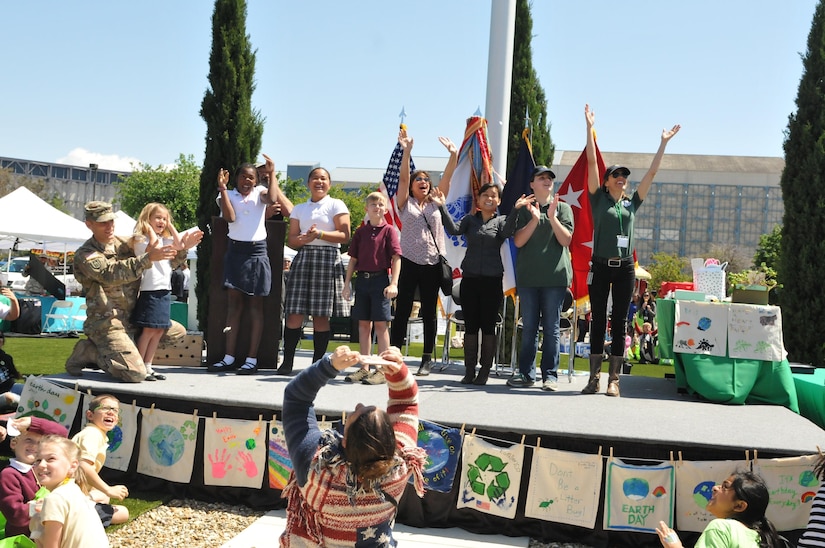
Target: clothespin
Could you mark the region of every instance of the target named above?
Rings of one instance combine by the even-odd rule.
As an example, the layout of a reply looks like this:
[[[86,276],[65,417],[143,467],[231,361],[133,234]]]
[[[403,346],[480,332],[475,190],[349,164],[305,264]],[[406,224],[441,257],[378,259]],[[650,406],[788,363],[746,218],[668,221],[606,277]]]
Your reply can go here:
[[[522,445],[523,446],[525,441],[526,435],[523,434],[521,440],[520,445]]]
[[[212,416],[213,422],[216,422],[217,418],[217,412],[215,411],[213,411]]]
[[[753,463],[756,463],[758,460],[758,450],[754,449],[753,451],[754,455],[753,459]]]
[[[670,457],[670,461],[673,462],[674,458],[673,460],[673,456],[674,454],[672,450],[669,453]]]
[[[475,437],[476,429],[475,427],[474,427],[471,432],[471,437]]]
[[[152,403],[150,407],[149,414],[151,415],[153,412],[155,408],[155,403]]]
[[[598,456],[600,457],[602,456],[603,448],[600,444],[598,451]]]
[[[193,412],[193,421],[197,423],[198,419],[198,409],[194,409]]]
[[[133,399],[131,403],[132,408],[133,412],[135,411],[136,407],[136,399]]]
[[[540,447],[540,443],[541,439],[540,437],[537,437],[536,444],[536,448],[538,448]]]
[[[682,462],[683,458],[682,451],[680,451],[682,450],[678,451],[678,456],[679,462]]]
[[[460,436],[463,437],[465,432],[465,428],[466,424],[464,423],[463,422],[460,428]]]

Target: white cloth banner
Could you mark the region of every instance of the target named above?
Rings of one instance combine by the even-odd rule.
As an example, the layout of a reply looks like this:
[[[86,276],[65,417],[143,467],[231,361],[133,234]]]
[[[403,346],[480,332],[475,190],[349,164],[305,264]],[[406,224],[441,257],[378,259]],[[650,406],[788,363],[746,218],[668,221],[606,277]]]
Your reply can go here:
[[[138,421],[138,417],[140,410],[135,404],[125,405],[121,403],[118,423],[116,427],[107,433],[109,443],[108,446],[105,467],[124,472],[128,470],[134,450],[136,440]]]
[[[269,434],[267,464],[269,482],[269,486],[274,489],[283,489],[286,485],[293,468],[291,460],[288,451],[283,429],[283,425],[281,421],[277,421],[273,416],[273,420],[269,424]],[[323,429],[331,429],[331,423],[325,421],[323,425],[328,427]]]
[[[665,463],[649,466],[631,466],[618,459],[608,459],[605,485],[604,529],[653,533],[660,522],[673,523],[675,492],[675,476],[673,463]]]
[[[462,452],[461,482],[456,508],[472,508],[485,513],[511,519],[515,518],[520,489],[524,455],[524,445],[518,444],[506,448],[493,445],[474,436],[465,436]]]
[[[255,421],[236,419],[223,419],[214,417],[204,418],[204,450],[203,467],[204,485],[214,485],[260,489],[266,464],[266,424],[263,420]]]
[[[712,495],[714,486],[720,484],[736,470],[750,470],[750,465],[748,461],[702,461],[698,462],[682,461],[676,463],[676,528],[681,531],[702,532],[710,521],[716,517],[705,509]]]
[[[598,455],[591,455],[540,448],[534,449],[525,510],[526,517],[567,524],[594,529],[599,505],[603,467],[603,458]]]
[[[33,416],[58,422],[70,432],[74,422],[82,397],[81,393],[74,389],[66,388],[36,376],[29,376],[26,381],[18,405],[15,417]]]
[[[674,322],[673,351],[679,353],[700,354],[726,357],[727,350],[728,320],[728,306],[721,303],[710,303],[687,301],[676,301]]]
[[[198,430],[198,416],[145,408],[141,410],[142,416],[139,457],[137,465],[137,472],[143,474],[179,483],[190,483],[192,474]]]
[[[766,516],[774,525],[778,531],[787,531],[806,528],[813,501],[820,483],[812,471],[817,460],[817,455],[802,456],[778,459],[759,459],[754,461],[753,471],[764,479],[768,487],[770,498]]]
[[[784,342],[783,344],[781,313],[780,307],[743,304],[731,304],[728,323],[729,357],[734,358],[760,360],[777,362],[785,359]]]

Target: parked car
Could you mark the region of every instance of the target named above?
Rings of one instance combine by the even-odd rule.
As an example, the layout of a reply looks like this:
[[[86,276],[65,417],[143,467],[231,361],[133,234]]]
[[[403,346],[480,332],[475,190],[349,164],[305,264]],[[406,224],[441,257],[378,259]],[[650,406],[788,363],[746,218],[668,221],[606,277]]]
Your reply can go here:
[[[28,279],[23,273],[28,265],[29,260],[29,256],[15,257],[0,269],[0,284],[11,287],[14,292],[21,293],[25,292],[25,286]],[[81,292],[82,288],[72,274],[59,274],[53,271],[57,279],[63,282],[66,286],[67,294],[77,295]],[[61,264],[59,271],[63,270]],[[68,270],[71,271],[71,265]]]

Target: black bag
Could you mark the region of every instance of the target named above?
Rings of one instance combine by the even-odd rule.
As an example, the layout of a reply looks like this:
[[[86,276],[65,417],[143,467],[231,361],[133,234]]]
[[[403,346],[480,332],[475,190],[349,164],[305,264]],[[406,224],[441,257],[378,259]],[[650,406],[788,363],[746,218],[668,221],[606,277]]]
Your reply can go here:
[[[441,278],[439,287],[446,296],[452,296],[453,281],[452,276],[452,269],[447,260],[443,255],[439,255],[439,265],[441,269]]]
[[[439,285],[440,290],[448,297],[452,297],[453,280],[452,277],[452,268],[449,264],[445,256],[441,253],[435,236],[426,218],[422,213],[426,225],[429,230],[439,254],[439,265],[441,269],[441,277]]]

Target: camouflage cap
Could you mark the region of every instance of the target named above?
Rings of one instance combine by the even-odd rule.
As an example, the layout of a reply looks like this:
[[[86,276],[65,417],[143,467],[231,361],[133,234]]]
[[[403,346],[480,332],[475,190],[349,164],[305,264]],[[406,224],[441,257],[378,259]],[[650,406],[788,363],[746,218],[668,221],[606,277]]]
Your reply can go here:
[[[101,201],[94,201],[86,203],[85,207],[85,216],[86,220],[97,222],[106,222],[115,219],[115,215],[112,209],[112,205],[109,203]]]

